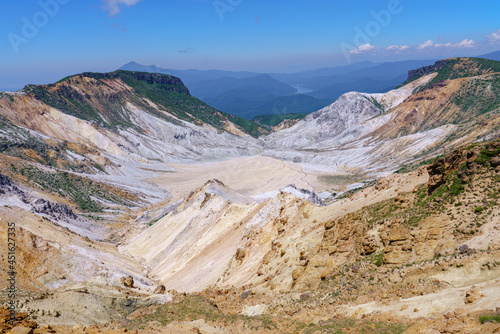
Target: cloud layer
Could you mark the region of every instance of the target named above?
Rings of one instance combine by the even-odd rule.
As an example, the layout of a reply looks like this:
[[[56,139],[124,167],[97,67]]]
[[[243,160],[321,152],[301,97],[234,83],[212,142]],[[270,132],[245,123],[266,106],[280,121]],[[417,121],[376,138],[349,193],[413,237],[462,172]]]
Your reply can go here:
[[[419,50],[433,49],[446,48],[450,49],[455,48],[455,49],[472,48],[476,47],[476,42],[470,39],[466,39],[458,43],[452,44],[454,43],[435,43],[431,40],[429,40],[418,45],[416,49]]]
[[[406,45],[392,45],[385,47],[381,47],[367,43],[360,46],[349,51],[350,55],[360,55],[369,53],[374,54],[395,54],[395,55],[443,50],[475,49],[486,43],[482,41],[477,42],[471,39],[465,39],[460,42],[454,43],[449,42],[443,43],[445,39],[442,36],[437,44],[432,40],[428,40],[417,45],[412,46]],[[484,36],[487,42],[491,44],[500,44],[500,28],[498,31],[494,32],[490,35],[486,35]]]

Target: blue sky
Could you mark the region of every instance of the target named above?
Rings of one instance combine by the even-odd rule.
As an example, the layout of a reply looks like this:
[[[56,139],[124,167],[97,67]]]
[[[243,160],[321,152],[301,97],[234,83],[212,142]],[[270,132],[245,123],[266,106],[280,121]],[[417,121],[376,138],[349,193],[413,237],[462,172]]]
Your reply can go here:
[[[167,68],[185,69],[189,68],[288,72],[340,65],[365,60],[380,62],[414,59],[435,59],[453,56],[472,56],[500,50],[500,0],[467,1],[429,0],[221,0],[4,0],[0,17],[0,89],[19,88],[28,83],[49,83],[68,75],[85,71],[112,71],[130,61]]]

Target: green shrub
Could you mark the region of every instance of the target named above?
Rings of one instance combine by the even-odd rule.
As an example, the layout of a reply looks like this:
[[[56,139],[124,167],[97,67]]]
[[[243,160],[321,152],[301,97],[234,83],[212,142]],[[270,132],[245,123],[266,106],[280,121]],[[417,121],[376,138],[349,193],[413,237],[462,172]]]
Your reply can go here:
[[[383,251],[375,257],[375,265],[378,267],[382,266],[383,262],[384,253]]]
[[[482,325],[483,324],[487,322],[500,322],[500,314],[495,314],[497,315],[484,315],[479,317],[479,321]]]
[[[477,213],[481,213],[487,208],[483,207],[475,207],[474,212]]]

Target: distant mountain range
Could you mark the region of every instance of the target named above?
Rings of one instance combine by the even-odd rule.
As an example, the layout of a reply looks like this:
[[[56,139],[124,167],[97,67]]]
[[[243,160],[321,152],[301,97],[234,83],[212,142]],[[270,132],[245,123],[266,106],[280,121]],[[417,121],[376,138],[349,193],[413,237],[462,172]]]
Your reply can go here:
[[[435,60],[415,60],[381,63],[375,63],[368,61],[360,62],[342,66],[330,67],[288,74],[280,73],[260,73],[244,71],[239,72],[218,70],[181,70],[162,68],[153,65],[147,66],[135,62],[131,62],[121,67],[122,70],[162,73],[179,77],[189,89],[191,94],[215,108],[225,112],[249,119],[262,115],[281,115],[293,113],[300,113],[307,114],[318,110],[332,103],[346,92],[355,91],[369,93],[381,93],[386,92],[402,84],[406,79],[410,70],[434,64]],[[493,60],[500,60],[500,51],[477,56]]]
[[[500,50],[498,51],[497,51],[482,55],[481,55],[476,58],[483,58],[493,60],[500,61]]]
[[[275,73],[266,74],[251,72],[239,72],[212,70],[205,71],[164,69],[156,66],[147,66],[132,62],[121,67],[122,70],[152,72],[172,75],[181,78],[192,94],[213,107],[228,113],[249,119],[262,115],[279,115],[293,113],[310,113],[318,110],[330,104],[343,94],[350,91],[360,91],[370,93],[380,93],[385,92],[401,84],[406,78],[409,70],[433,64],[435,60],[412,60],[408,61],[379,64],[367,61],[344,66],[326,68],[289,74]]]

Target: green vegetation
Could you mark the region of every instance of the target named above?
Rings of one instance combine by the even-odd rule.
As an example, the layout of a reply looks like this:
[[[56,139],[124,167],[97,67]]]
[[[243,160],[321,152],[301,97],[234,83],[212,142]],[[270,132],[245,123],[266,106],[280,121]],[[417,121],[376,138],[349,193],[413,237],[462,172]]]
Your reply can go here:
[[[16,126],[0,115],[0,129],[4,135],[0,135],[0,153],[10,156],[20,158],[27,161],[36,162],[48,166],[62,168],[76,172],[81,172],[90,174],[94,174],[98,170],[103,171],[102,167],[96,163],[89,161],[85,163],[82,161],[70,161],[67,157],[67,152],[72,151],[68,146],[67,142],[48,141],[38,136],[34,135],[28,130]]]
[[[464,191],[464,183],[461,179],[457,177],[457,172],[455,171],[446,178],[446,182],[437,188],[428,199],[433,200],[437,199],[445,201],[457,196]]]
[[[418,89],[421,91],[431,87],[436,89],[432,92],[423,92],[414,97],[414,101],[424,100],[428,101],[439,99],[440,94],[436,94],[438,90],[450,95],[446,101],[442,100],[439,105],[435,104],[434,111],[422,120],[417,120],[412,113],[408,115],[410,122],[400,130],[399,135],[405,135],[411,133],[427,131],[448,124],[453,124],[458,126],[456,131],[448,136],[441,146],[454,141],[463,136],[470,134],[474,129],[487,127],[488,122],[496,117],[494,113],[500,109],[500,62],[482,59],[468,58],[447,59],[447,63],[441,69],[436,71],[437,75],[429,84]],[[448,89],[446,79],[469,78],[452,84]]]
[[[483,207],[475,207],[474,212],[477,213],[481,213],[487,208]]]
[[[412,205],[404,206],[399,206],[395,200],[391,199],[380,202],[363,209],[362,216],[370,227],[376,224],[395,219],[399,219],[403,224],[411,228],[417,226],[419,222],[428,217],[439,212],[444,203],[454,203],[459,195],[465,191],[464,187],[465,183],[457,176],[457,170],[446,177],[445,182],[441,185],[430,195],[427,193],[427,185],[422,185],[416,188],[416,195]]]
[[[482,324],[489,322],[492,323],[499,323],[500,321],[500,314],[497,314],[493,315],[483,315],[479,317],[479,322]]]
[[[219,111],[190,95],[188,90],[184,85],[180,79],[167,75],[138,72],[116,71],[116,75],[120,78],[128,85],[134,88],[139,98],[146,98],[158,105],[163,106],[165,110],[184,120],[195,123],[201,121],[211,125],[222,131],[225,119],[227,119],[235,124],[254,137],[267,133],[259,125],[251,121]],[[165,118],[165,114],[159,113],[143,104],[148,110],[161,118]],[[169,117],[168,121],[173,121]]]
[[[104,208],[98,199],[127,206],[132,205],[139,199],[136,196],[129,194],[124,191],[116,189],[111,189],[110,187],[68,172],[46,171],[30,165],[26,165],[18,170],[19,174],[26,179],[38,185],[44,190],[59,194],[61,197],[70,198],[83,212],[102,212]]]
[[[453,79],[469,77],[500,72],[500,62],[497,61],[479,58],[452,58],[443,68],[438,71],[438,75],[427,85],[430,86],[441,81]]]
[[[472,145],[466,150],[456,151],[437,161],[432,168],[433,172],[441,171],[442,179],[433,174],[436,178],[430,183],[417,186],[412,193],[402,194],[395,198],[382,201],[359,210],[359,220],[369,228],[392,221],[396,221],[411,229],[417,226],[423,220],[434,215],[447,215],[455,225],[454,234],[474,234],[479,232],[479,228],[485,223],[486,217],[492,214],[492,208],[498,205],[500,196],[496,185],[500,180],[500,176],[496,175],[490,166],[490,159],[500,153],[500,146],[497,141],[491,143],[481,144],[481,149],[476,145]],[[475,155],[478,157],[473,161],[466,161]],[[474,203],[470,202],[470,195],[473,195]],[[457,215],[463,218],[457,219]],[[376,259],[370,259],[373,263]]]
[[[500,156],[500,147],[497,148],[492,150],[485,148],[483,148],[480,152],[480,157],[476,158],[474,162],[481,165],[485,166],[490,163],[491,159],[496,156]]]
[[[471,80],[463,85],[459,91],[451,97],[451,103],[459,107],[463,116],[451,121],[456,124],[463,120],[467,120],[467,116],[476,116],[485,114],[500,107],[500,74],[494,74],[484,78],[479,78]]]
[[[375,98],[370,98],[369,101],[373,103],[380,111],[381,114],[384,114],[385,113],[385,109],[383,105]]]
[[[355,333],[396,334],[402,333],[410,326],[399,324],[384,323],[360,320],[333,319],[316,324],[312,323],[306,324],[288,320],[286,325],[277,325],[274,320],[267,316],[248,317],[248,316],[224,314],[212,301],[201,296],[194,295],[190,295],[177,302],[173,302],[160,306],[153,312],[140,318],[134,320],[127,326],[128,330],[144,328],[150,325],[158,325],[165,326],[174,322],[181,322],[202,319],[217,326],[229,326],[233,325],[237,328],[242,328],[259,333],[277,332],[286,333],[300,332],[301,333],[316,333],[320,332],[337,333]],[[286,331],[281,330],[286,327]]]
[[[203,319],[208,322],[214,322],[220,324],[231,324],[237,321],[241,321],[245,323],[245,327],[254,329],[258,332],[259,329],[275,329],[276,325],[269,318],[264,316],[260,317],[248,317],[237,315],[224,315],[213,302],[206,298],[196,295],[190,295],[179,301],[166,304],[159,307],[153,312],[139,319],[134,320],[128,327],[130,329],[146,327],[149,322],[156,322],[164,326],[176,321],[181,322],[196,319]]]
[[[383,263],[384,253],[383,251],[381,252],[376,256],[375,257],[375,262],[374,262],[377,267],[383,266],[382,265]]]
[[[389,334],[398,334],[402,333],[408,329],[409,325],[376,322],[350,319],[346,320],[338,319],[340,320],[331,320],[323,322],[320,324],[301,325],[298,329],[302,329],[300,333],[308,334],[319,333],[332,333],[339,334],[356,333]]]
[[[258,116],[253,119],[253,121],[263,125],[267,125],[268,126],[273,127],[277,125],[286,119],[293,120],[298,120],[302,119],[307,116],[307,113],[289,113],[291,114],[275,115],[264,115]]]
[[[442,81],[476,76],[500,72],[500,62],[498,61],[480,58],[452,58],[441,61],[445,64],[440,69],[432,71],[437,72],[437,76],[426,85],[418,90],[422,90],[428,88],[437,83]],[[405,85],[419,78],[420,77],[415,77],[410,81],[405,81],[401,86]],[[428,74],[433,72],[427,72],[424,75]]]
[[[226,119],[235,124],[251,135],[256,137],[267,132],[257,124],[251,121],[221,112],[209,106],[203,102],[191,96],[189,92],[180,79],[169,75],[139,72],[132,72],[119,70],[111,73],[86,73],[65,78],[57,83],[49,85],[28,85],[23,90],[39,100],[68,114],[112,129],[134,127],[129,112],[125,107],[128,100],[158,117],[173,123],[179,122],[168,114],[169,113],[181,119],[197,124],[204,122],[223,132]],[[114,79],[121,79],[124,83],[133,88],[133,92],[126,90],[118,90],[108,82]],[[92,87],[81,83],[84,78],[91,78],[95,80]],[[84,86],[83,89],[75,89],[72,84]],[[155,103],[161,110],[154,108],[148,101]]]
[[[401,165],[400,168],[396,171],[393,173],[399,174],[403,174],[411,172],[416,170],[420,167],[426,165],[428,165],[432,163],[436,160],[442,157],[444,155],[440,155],[429,159],[418,162]]]
[[[129,127],[133,126],[129,114],[123,107],[125,93],[107,94],[103,83],[98,83],[95,88],[99,93],[92,96],[86,92],[76,89],[70,85],[55,84],[47,85],[28,85],[23,90],[46,104],[63,112],[81,119],[92,122],[100,126],[115,129],[119,127]]]

